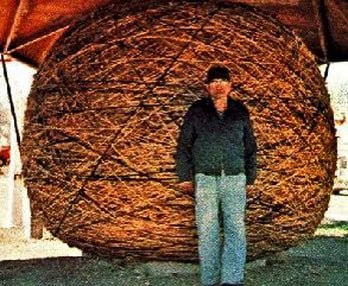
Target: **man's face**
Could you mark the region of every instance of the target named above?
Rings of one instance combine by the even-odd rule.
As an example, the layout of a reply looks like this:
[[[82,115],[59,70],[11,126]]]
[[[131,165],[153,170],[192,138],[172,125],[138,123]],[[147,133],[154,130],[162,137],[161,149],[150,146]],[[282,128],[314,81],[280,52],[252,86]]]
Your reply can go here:
[[[213,99],[223,99],[227,97],[231,90],[231,82],[224,79],[215,79],[208,83],[207,88],[208,92]]]

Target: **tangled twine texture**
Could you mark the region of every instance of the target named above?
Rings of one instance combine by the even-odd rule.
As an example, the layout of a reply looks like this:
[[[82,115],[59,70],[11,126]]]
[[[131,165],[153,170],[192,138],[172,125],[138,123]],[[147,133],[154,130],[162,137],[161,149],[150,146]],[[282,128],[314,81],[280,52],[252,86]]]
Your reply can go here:
[[[182,192],[176,188],[175,162],[174,157],[180,125],[188,106],[195,100],[207,94],[203,82],[208,65],[215,62],[224,62],[232,71],[233,91],[231,96],[238,97],[249,107],[258,144],[258,177],[254,186],[248,188],[247,216],[248,254],[250,259],[286,249],[311,236],[327,208],[333,181],[336,159],[333,118],[323,81],[312,56],[300,40],[276,21],[246,6],[223,5],[207,2],[201,4],[177,1],[170,3],[150,3],[141,12],[116,5],[105,7],[75,23],[55,47],[37,74],[28,103],[22,152],[26,179],[34,212],[41,212],[47,228],[54,234],[69,244],[100,255],[131,256],[148,259],[179,260],[197,260],[197,238],[194,220],[194,194]]]

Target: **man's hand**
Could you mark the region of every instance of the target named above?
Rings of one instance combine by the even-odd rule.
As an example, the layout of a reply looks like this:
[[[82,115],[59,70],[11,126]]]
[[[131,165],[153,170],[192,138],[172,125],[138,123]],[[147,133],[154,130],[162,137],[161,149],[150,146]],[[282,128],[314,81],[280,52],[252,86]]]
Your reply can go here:
[[[192,191],[194,188],[193,183],[190,181],[183,181],[185,182],[181,182],[176,185],[179,190],[186,192]]]

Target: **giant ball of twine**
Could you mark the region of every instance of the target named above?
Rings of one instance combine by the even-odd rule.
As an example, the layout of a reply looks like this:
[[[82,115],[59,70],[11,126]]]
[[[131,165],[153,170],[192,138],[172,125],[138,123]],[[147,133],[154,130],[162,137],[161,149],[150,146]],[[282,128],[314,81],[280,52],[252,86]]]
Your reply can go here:
[[[228,66],[232,74],[233,90],[231,95],[243,101],[249,107],[258,145],[258,176],[254,186],[247,189],[247,218],[248,258],[252,259],[289,248],[310,237],[320,222],[328,206],[336,160],[333,118],[326,89],[313,57],[299,38],[271,18],[249,7],[229,4],[174,2],[147,2],[141,5],[133,5],[134,1],[127,4],[106,6],[76,22],[55,46],[36,76],[28,102],[22,151],[26,180],[34,212],[39,212],[44,219],[46,228],[62,240],[73,246],[102,255],[150,259],[191,261],[197,259],[197,237],[194,219],[194,193],[180,191],[176,186],[177,181],[174,156],[182,119],[190,103],[207,94],[203,82],[209,64],[220,62]]]

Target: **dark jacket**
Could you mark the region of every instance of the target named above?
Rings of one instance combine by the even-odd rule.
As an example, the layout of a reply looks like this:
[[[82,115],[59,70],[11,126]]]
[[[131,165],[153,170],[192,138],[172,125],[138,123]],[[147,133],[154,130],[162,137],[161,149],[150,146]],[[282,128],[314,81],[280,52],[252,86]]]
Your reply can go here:
[[[176,163],[177,175],[181,181],[188,181],[192,180],[195,173],[203,173],[207,175],[219,175],[223,169],[227,175],[236,175],[240,173],[245,173],[247,180],[247,184],[253,184],[256,177],[256,143],[247,108],[242,103],[231,98],[228,99],[228,109],[220,116],[215,108],[211,98],[207,97],[192,104],[185,116],[178,142],[176,157]]]

